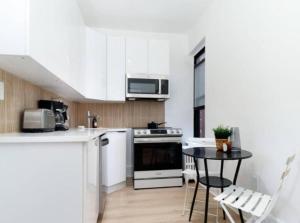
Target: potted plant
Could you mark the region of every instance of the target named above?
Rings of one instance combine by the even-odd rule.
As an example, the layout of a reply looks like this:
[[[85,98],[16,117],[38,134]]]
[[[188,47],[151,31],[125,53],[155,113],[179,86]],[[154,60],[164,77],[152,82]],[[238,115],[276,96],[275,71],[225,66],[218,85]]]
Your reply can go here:
[[[223,151],[224,146],[227,149],[225,149],[226,151],[224,152],[230,152],[231,150],[231,144],[228,139],[231,135],[232,133],[231,129],[228,127],[224,127],[223,125],[219,125],[218,127],[213,129],[216,140],[216,146],[218,151]],[[226,146],[224,145],[225,143],[226,145]]]

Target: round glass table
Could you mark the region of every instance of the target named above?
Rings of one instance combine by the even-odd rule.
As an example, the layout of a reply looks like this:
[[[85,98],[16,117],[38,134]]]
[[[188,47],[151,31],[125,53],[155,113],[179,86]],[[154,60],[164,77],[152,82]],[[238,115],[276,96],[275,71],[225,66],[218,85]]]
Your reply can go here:
[[[207,222],[208,209],[209,197],[209,188],[220,188],[222,192],[224,188],[228,187],[233,184],[234,186],[236,183],[241,164],[242,160],[252,157],[252,153],[248,151],[236,148],[232,148],[232,150],[229,154],[221,151],[217,151],[217,149],[213,147],[192,147],[187,149],[183,150],[183,154],[189,156],[193,157],[194,162],[197,175],[197,180],[190,212],[189,221],[191,221],[194,206],[199,184],[200,183],[206,186],[206,196],[204,218],[204,222]],[[233,181],[229,179],[223,177],[224,161],[228,161],[230,160],[234,160],[238,161],[236,169],[234,176]],[[209,176],[207,160],[219,160],[221,163],[220,176]],[[204,159],[205,175],[201,178],[199,174],[198,159]],[[242,212],[243,211],[239,210],[240,217],[242,223],[244,222]],[[223,217],[225,218],[225,213]]]

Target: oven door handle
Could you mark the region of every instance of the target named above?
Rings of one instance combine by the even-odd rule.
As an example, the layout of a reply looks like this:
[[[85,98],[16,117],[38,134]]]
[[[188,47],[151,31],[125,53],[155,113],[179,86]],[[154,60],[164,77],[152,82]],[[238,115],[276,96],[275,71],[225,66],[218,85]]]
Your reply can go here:
[[[158,137],[156,138],[134,138],[134,142],[135,144],[148,143],[179,143],[177,144],[181,143],[181,137]]]

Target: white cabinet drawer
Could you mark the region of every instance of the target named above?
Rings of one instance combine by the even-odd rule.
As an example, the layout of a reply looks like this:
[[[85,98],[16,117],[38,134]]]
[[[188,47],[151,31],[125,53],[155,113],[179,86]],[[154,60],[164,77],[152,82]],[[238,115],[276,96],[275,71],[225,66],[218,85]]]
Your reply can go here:
[[[165,170],[147,171],[135,171],[134,174],[134,179],[140,179],[153,178],[157,178],[174,177],[181,177],[182,175],[182,171],[181,169],[178,169],[174,170]]]
[[[183,183],[182,180],[182,178],[172,178],[168,179],[157,179],[139,180],[135,180],[134,183],[134,189],[152,188],[165,187],[181,187]]]

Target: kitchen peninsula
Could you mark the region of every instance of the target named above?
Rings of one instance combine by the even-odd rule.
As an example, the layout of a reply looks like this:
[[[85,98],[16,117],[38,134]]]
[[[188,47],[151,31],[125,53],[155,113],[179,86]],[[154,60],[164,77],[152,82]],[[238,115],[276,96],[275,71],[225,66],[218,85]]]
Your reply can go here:
[[[109,131],[109,129],[86,129],[82,130],[72,129],[68,131],[59,131],[48,133],[9,133],[0,135],[0,176],[1,180],[0,189],[0,207],[1,211],[0,222],[53,223],[64,223],[68,222],[77,223],[95,223],[98,217],[99,207],[101,204],[101,193],[99,193],[99,166],[101,162],[101,152],[99,145],[99,137]]]

